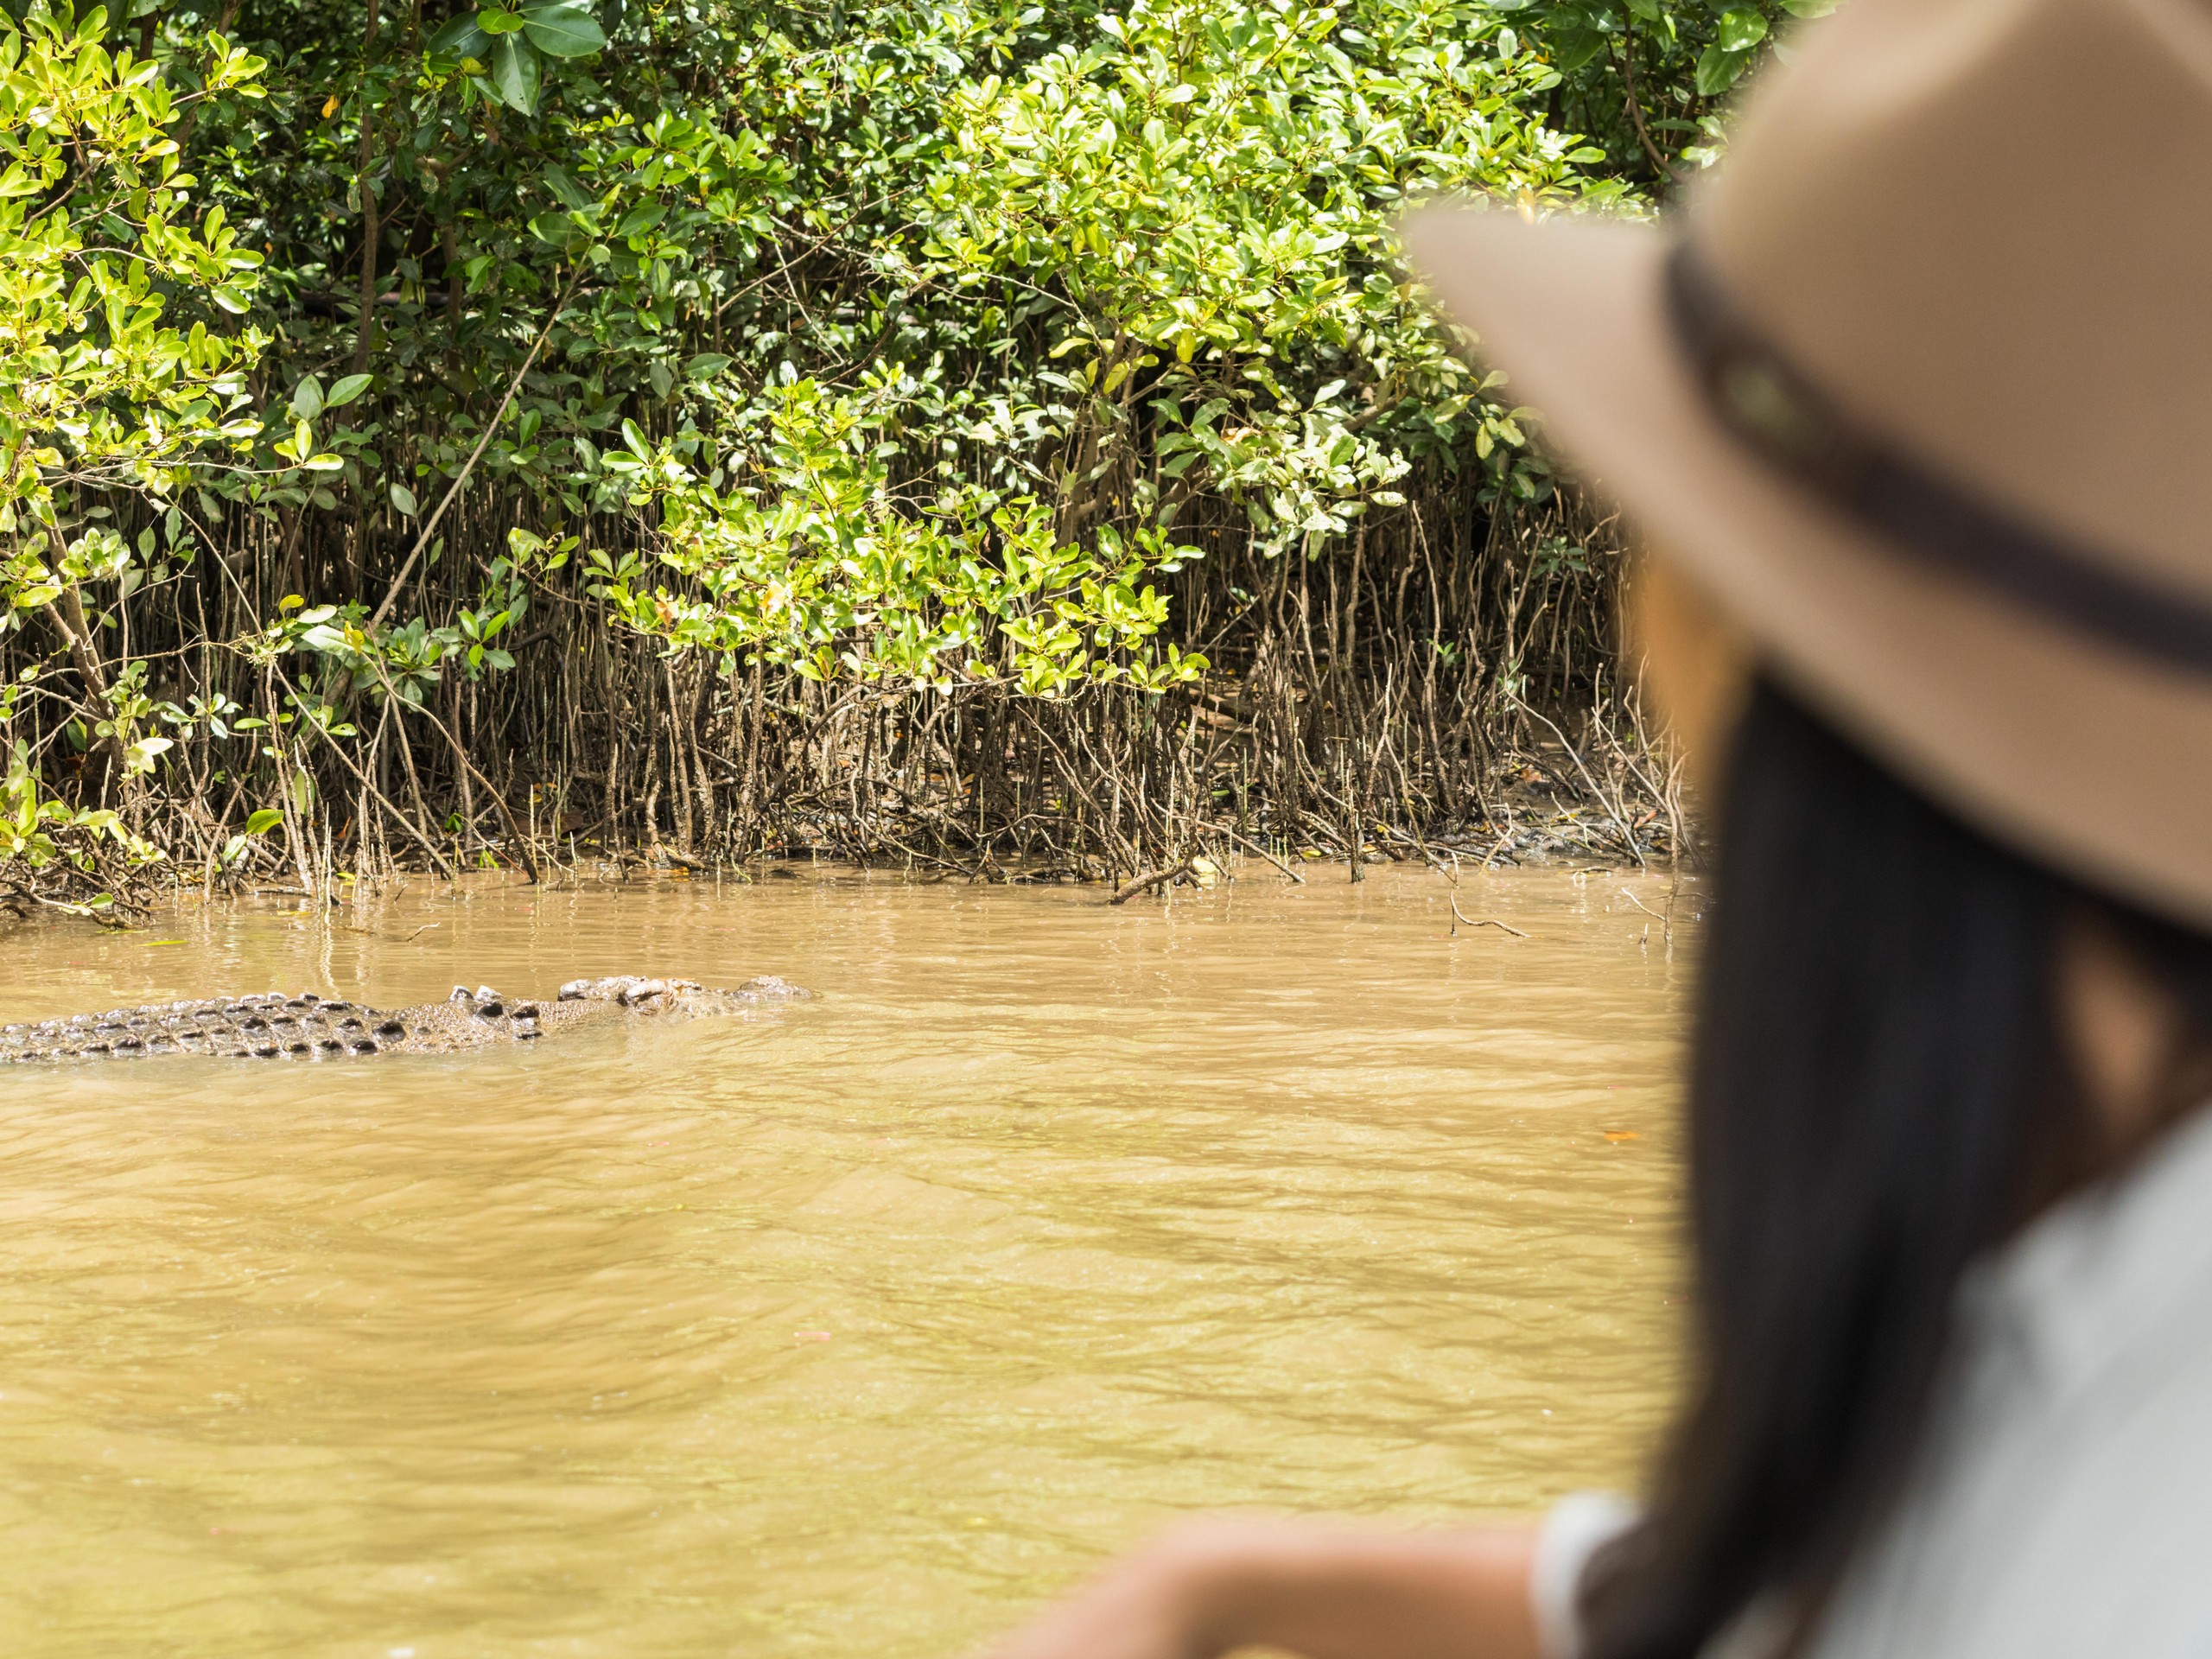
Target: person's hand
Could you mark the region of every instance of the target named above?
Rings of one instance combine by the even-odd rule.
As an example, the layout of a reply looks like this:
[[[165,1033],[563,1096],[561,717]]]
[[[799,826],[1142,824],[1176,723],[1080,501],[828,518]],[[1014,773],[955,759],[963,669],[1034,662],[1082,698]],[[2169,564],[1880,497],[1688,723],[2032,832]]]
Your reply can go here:
[[[1538,1647],[1527,1589],[1533,1536],[1524,1529],[1403,1533],[1263,1523],[1207,1522],[1181,1528],[1121,1560],[992,1652],[988,1659],[1213,1659],[1242,1647],[1267,1645],[1319,1659],[1532,1659]]]
[[[1234,1554],[1230,1529],[1201,1525],[1179,1529],[1116,1561],[1074,1594],[1054,1606],[989,1654],[989,1659],[1211,1659],[1219,1649],[1208,1645],[1205,1629],[1207,1592],[1226,1553]]]

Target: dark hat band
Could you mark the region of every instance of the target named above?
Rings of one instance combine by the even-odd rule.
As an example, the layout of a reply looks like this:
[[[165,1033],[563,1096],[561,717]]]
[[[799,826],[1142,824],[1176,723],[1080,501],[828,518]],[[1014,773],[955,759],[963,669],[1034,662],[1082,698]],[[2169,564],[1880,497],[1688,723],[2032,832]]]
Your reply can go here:
[[[1992,590],[2050,620],[2171,666],[2212,671],[2212,608],[2193,595],[2126,574],[2105,554],[2030,524],[1940,476],[1859,425],[1753,328],[1692,242],[1684,237],[1672,249],[1666,268],[1667,299],[1675,329],[1716,415],[1732,433],[1900,554]]]

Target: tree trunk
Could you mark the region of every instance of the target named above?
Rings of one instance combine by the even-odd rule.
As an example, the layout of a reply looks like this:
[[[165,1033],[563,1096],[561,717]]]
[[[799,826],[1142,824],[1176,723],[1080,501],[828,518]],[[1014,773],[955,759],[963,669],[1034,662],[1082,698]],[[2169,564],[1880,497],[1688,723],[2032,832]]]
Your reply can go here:
[[[379,205],[372,175],[376,157],[372,83],[369,73],[379,29],[379,0],[368,0],[362,76],[358,181],[362,218],[362,242],[360,259],[359,329],[353,362],[354,373],[367,373],[374,338],[380,231]]]

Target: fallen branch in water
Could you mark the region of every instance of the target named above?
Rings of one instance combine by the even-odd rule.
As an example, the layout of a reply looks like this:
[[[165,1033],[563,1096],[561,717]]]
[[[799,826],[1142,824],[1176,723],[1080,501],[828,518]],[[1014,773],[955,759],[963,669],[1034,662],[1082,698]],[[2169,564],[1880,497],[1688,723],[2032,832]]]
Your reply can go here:
[[[1452,931],[1455,934],[1459,925],[1463,924],[1470,927],[1491,926],[1517,938],[1529,938],[1530,935],[1497,919],[1490,918],[1472,918],[1466,917],[1458,906],[1455,895],[1446,894],[1456,922]]]
[[[1662,938],[1665,943],[1671,944],[1671,921],[1669,916],[1663,916],[1645,906],[1630,889],[1624,887],[1618,890],[1635,908],[1651,918],[1661,920],[1662,926]]]
[[[1167,884],[1191,872],[1195,855],[1172,867],[1165,867],[1139,874],[1122,885],[1107,901],[1109,906],[1118,906],[1152,888]]]
[[[421,925],[404,936],[388,933],[375,928],[344,925],[342,930],[362,936],[385,939],[402,944],[410,944],[424,932],[442,925],[435,921]]]

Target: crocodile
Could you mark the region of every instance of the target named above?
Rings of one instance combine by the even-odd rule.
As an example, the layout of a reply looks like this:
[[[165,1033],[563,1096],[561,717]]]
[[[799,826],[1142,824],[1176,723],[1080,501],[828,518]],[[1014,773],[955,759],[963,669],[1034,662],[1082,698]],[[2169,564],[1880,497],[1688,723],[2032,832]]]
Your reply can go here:
[[[0,1027],[0,1065],[189,1055],[216,1058],[323,1061],[386,1054],[445,1054],[533,1041],[562,1029],[633,1018],[680,1018],[731,1014],[766,1001],[807,996],[810,993],[777,976],[757,977],[729,991],[681,979],[622,976],[569,981],[551,1001],[509,998],[486,986],[473,991],[457,986],[444,1002],[385,1009],[302,992],[190,999]]]

